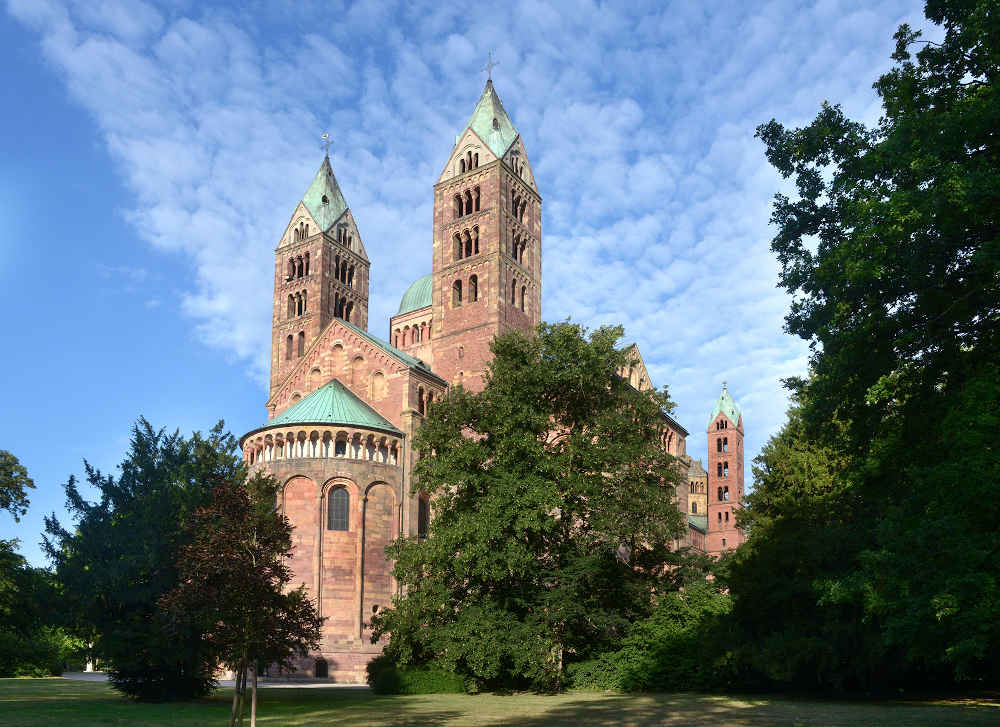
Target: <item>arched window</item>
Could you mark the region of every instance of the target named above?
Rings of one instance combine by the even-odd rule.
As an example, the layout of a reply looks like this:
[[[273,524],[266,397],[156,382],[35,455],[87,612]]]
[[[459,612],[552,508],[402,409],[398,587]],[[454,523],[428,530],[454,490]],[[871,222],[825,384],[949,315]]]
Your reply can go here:
[[[473,245],[471,235],[467,229],[464,233],[464,241],[465,257],[470,257],[473,253]]]
[[[724,437],[722,441],[723,452],[728,452],[728,438]]]
[[[473,156],[473,168],[478,168],[479,162],[479,156],[476,152]]]
[[[298,349],[297,353],[300,358],[303,355],[305,350],[305,335],[304,331],[300,331],[298,335]]]
[[[462,159],[459,162],[459,172],[460,174],[465,172],[466,170],[466,166],[465,161],[466,160]]]
[[[722,440],[721,438],[717,438],[717,452],[722,452]]]
[[[307,291],[303,291],[302,294],[302,310],[303,314],[307,312]]]
[[[454,236],[453,249],[453,259],[458,260],[462,259],[463,255],[463,247],[460,233],[456,232]]]
[[[476,212],[480,211],[480,187],[476,186],[474,189],[474,208]]]
[[[297,256],[297,277],[299,278],[303,277],[303,271],[304,265],[302,256]]]
[[[292,358],[293,350],[293,337],[290,333],[286,339],[286,351],[285,356],[286,360],[290,360]]]
[[[309,276],[309,270],[310,256],[307,251],[304,256],[304,275]]]
[[[465,215],[469,214],[473,212],[473,200],[471,192],[467,189],[464,194],[465,196]]]
[[[457,218],[461,217],[463,213],[463,207],[462,200],[460,195],[456,194],[453,199],[454,203],[454,217]]]
[[[516,280],[512,280],[511,286],[511,290],[510,301],[511,305],[516,305]]]
[[[350,497],[348,491],[342,487],[337,487],[330,490],[328,505],[328,530],[348,531],[349,527],[349,505]],[[346,449],[346,442],[339,440],[337,444],[338,454],[340,449],[340,445],[344,444]]]
[[[473,159],[471,151],[467,151],[467,168],[471,169],[472,167],[472,163]]]
[[[353,302],[347,304],[345,311],[344,320],[351,323],[351,319],[353,308]]]
[[[717,464],[717,476],[722,478],[723,474],[723,467],[721,462]]]
[[[347,284],[349,288],[353,288],[353,280],[355,271],[355,267],[353,265],[349,267],[347,279]]]
[[[727,485],[723,489],[723,499],[727,501],[729,500],[729,489]]]
[[[321,679],[325,679],[329,678],[328,669],[328,662],[323,658],[315,660],[314,673],[314,678]]]
[[[423,387],[418,387],[417,398],[418,399],[417,404],[418,414],[424,415],[426,410],[425,409],[425,396]]]
[[[295,301],[293,296],[289,293],[287,301],[287,310],[288,318],[292,318],[295,314]]]
[[[697,514],[698,511],[697,502],[692,502],[691,505],[691,510],[692,514]]]
[[[462,304],[462,284],[460,280],[458,280],[453,283],[452,289],[453,299],[453,307],[460,307]]]
[[[476,254],[480,253],[479,246],[479,229],[476,225],[473,229],[473,253]]]
[[[526,286],[522,286],[520,296],[520,308],[523,312],[527,309],[525,307],[526,303]]]
[[[728,462],[725,462],[723,466],[723,477],[728,477],[729,471]]]
[[[430,515],[429,500],[425,497],[421,497],[418,501],[418,514],[417,533],[419,538],[426,538],[428,534],[429,528]]]
[[[288,264],[287,276],[287,280],[290,280],[294,278],[295,270],[295,264],[294,259],[289,259]]]
[[[718,523],[721,524],[722,522],[722,513],[721,511],[717,513],[717,515]]]
[[[476,302],[478,299],[478,279],[477,275],[472,275],[469,280],[469,284],[468,295],[470,302]]]
[[[718,501],[722,501],[723,499],[723,489],[722,487],[718,487],[717,492],[717,497]]]
[[[724,520],[727,524],[729,521],[729,513],[727,510],[724,514]]]

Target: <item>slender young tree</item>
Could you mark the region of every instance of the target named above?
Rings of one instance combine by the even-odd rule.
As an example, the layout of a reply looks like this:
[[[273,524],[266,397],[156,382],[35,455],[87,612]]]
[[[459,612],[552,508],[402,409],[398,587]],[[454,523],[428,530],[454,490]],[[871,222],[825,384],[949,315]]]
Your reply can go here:
[[[374,637],[389,633],[388,655],[402,663],[432,662],[486,684],[531,685],[542,690],[562,687],[566,663],[586,657],[615,641],[652,608],[652,591],[669,581],[670,543],[679,533],[683,519],[673,500],[679,470],[661,443],[665,413],[672,408],[665,391],[637,391],[618,373],[632,363],[616,345],[623,329],[609,326],[589,333],[575,324],[541,325],[533,336],[514,331],[494,339],[486,389],[474,396],[458,386],[434,406],[414,439],[420,458],[415,469],[416,490],[432,497],[434,516],[427,539],[401,539],[388,549],[404,594],[374,618]]]
[[[292,575],[286,561],[291,553],[291,524],[276,508],[277,481],[258,473],[246,478],[242,476],[218,480],[208,504],[194,513],[187,526],[191,541],[180,552],[178,567],[180,575],[177,587],[159,601],[181,633],[193,627],[202,633],[213,654],[236,674],[230,726],[243,723],[248,679],[251,686],[250,724],[255,727],[258,671],[262,664],[294,669],[293,659],[318,647],[322,621],[303,587],[287,591]]]

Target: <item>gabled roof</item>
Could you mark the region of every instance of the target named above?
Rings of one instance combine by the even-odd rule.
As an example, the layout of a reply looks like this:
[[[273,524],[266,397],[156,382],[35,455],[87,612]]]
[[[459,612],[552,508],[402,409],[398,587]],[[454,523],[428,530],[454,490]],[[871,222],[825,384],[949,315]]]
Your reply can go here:
[[[402,297],[399,309],[396,315],[400,315],[414,311],[424,307],[430,306],[432,302],[432,288],[433,278],[432,274],[427,274],[411,284]]]
[[[729,393],[724,381],[722,391],[715,405],[707,426],[709,429],[720,413],[724,414],[734,425],[738,425],[741,413],[739,408],[735,401]]]
[[[375,336],[349,322],[339,319],[335,319],[340,323],[347,327],[374,345],[379,347],[388,353],[399,359],[409,367],[415,368],[436,378],[446,383],[442,378],[433,372],[428,364],[423,361],[403,352]]]
[[[481,138],[498,158],[502,158],[519,135],[506,112],[493,86],[492,81],[488,79],[482,95],[473,112],[468,122],[458,136],[459,139],[466,129],[471,129]]]
[[[302,202],[323,232],[328,232],[349,207],[345,200],[333,173],[329,158],[326,155],[310,186],[303,197]]]
[[[403,434],[396,427],[352,392],[334,377],[330,382],[311,393],[268,422],[265,428],[298,424],[334,424],[382,430],[396,434]]]

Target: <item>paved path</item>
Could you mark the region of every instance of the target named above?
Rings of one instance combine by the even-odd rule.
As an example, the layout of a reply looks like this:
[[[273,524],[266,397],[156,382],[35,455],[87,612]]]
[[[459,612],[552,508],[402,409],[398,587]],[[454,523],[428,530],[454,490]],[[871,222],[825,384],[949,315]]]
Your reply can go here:
[[[269,680],[260,677],[257,685],[261,688],[332,688],[365,691],[371,689],[366,685],[336,683],[326,680],[313,680],[309,679],[295,680]],[[61,676],[67,680],[93,682],[106,682],[108,678],[107,674],[100,672],[66,672]],[[230,687],[234,686],[234,680],[218,680],[218,687]]]

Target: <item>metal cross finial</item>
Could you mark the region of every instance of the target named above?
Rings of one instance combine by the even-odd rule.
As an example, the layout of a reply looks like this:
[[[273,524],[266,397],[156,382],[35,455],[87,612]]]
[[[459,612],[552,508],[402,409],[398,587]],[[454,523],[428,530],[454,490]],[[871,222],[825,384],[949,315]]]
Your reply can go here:
[[[498,62],[493,60],[493,52],[491,49],[489,52],[489,58],[488,63],[480,70],[488,73],[488,80],[491,80],[491,74],[492,70],[495,66],[499,65]]]
[[[329,156],[329,149],[332,142],[329,133],[325,133],[321,136],[322,140],[321,144],[324,148],[326,156]]]

